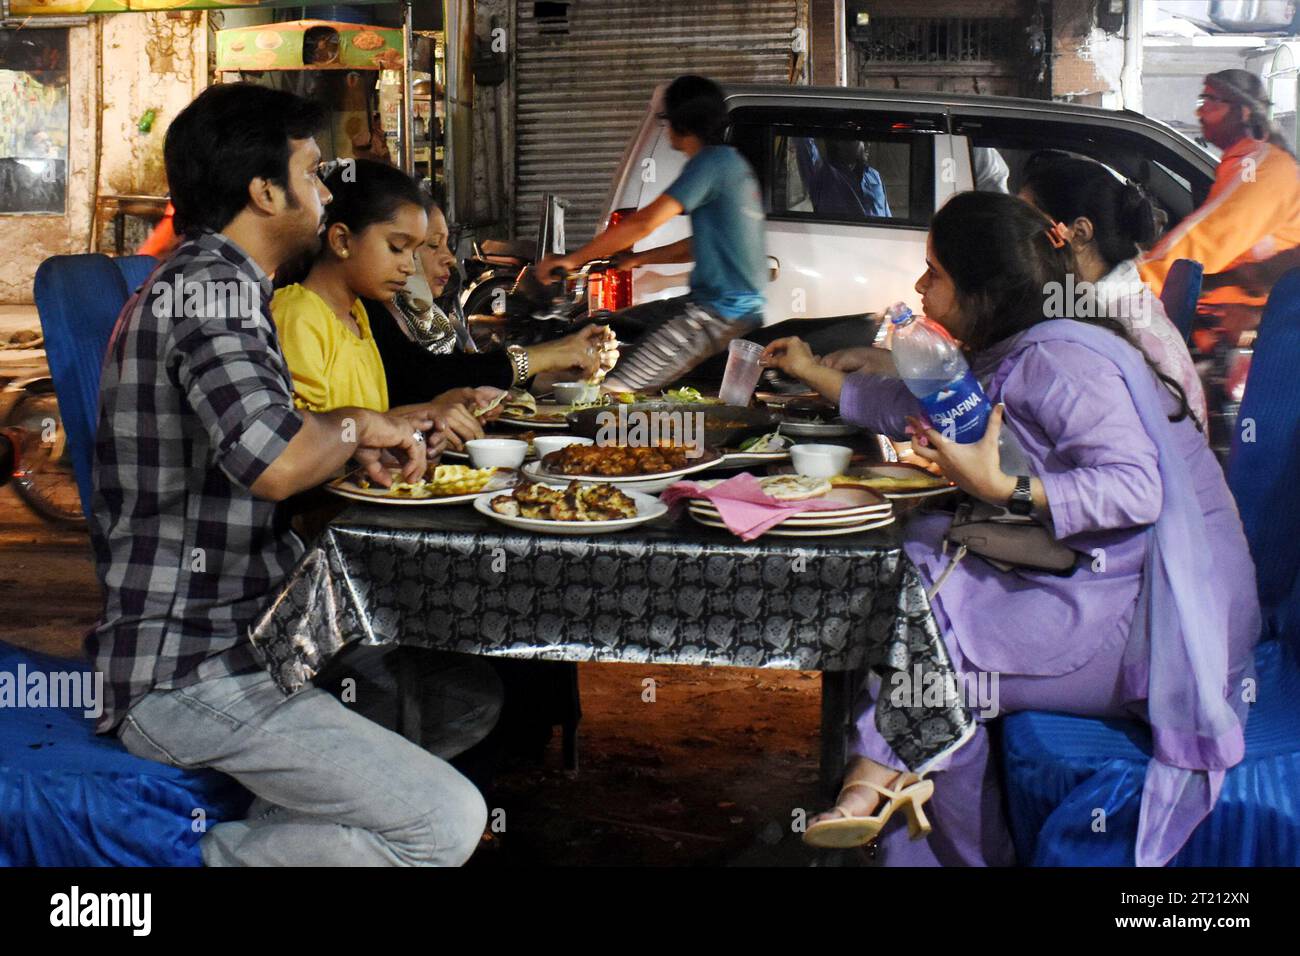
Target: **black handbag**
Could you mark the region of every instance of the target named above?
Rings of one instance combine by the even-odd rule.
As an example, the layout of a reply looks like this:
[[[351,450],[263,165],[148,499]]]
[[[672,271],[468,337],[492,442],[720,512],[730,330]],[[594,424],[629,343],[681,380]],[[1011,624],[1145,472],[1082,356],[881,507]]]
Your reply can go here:
[[[933,597],[958,563],[968,554],[974,554],[1004,572],[1019,568],[1068,575],[1076,569],[1079,554],[1056,540],[1045,526],[1030,516],[1016,516],[1003,507],[991,505],[977,499],[966,499],[958,505],[944,540],[943,555],[955,548],[952,559],[927,592],[929,597]]]

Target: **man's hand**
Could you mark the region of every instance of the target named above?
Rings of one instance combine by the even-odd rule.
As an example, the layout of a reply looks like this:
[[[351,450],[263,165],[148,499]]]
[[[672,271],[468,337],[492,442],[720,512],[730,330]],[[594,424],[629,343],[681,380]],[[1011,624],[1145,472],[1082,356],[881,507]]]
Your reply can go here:
[[[1254,296],[1266,295],[1276,277],[1266,262],[1247,262],[1220,273],[1207,274],[1203,277],[1202,286],[1203,292],[1225,287],[1240,287],[1247,295]]]
[[[611,258],[611,269],[617,271],[629,271],[641,265],[638,255],[630,250],[626,250],[615,253]]]
[[[386,451],[400,463],[402,479],[408,483],[423,478],[427,462],[426,440],[423,433],[431,427],[432,421],[417,415],[404,415],[370,412],[357,418],[357,447],[353,455],[371,481],[385,488],[392,486],[392,479],[383,460]]]
[[[552,272],[557,269],[563,269],[566,273],[574,271],[575,263],[571,257],[561,257],[552,255],[543,257],[533,268],[534,278],[544,286],[550,286],[558,280],[552,276]]]

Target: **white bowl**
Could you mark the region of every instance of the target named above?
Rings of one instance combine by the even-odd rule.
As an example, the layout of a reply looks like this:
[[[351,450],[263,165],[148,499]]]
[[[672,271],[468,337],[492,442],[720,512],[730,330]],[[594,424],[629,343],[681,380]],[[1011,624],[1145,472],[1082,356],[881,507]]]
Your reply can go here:
[[[555,436],[550,435],[534,437],[533,443],[539,458],[570,445],[594,445],[594,439],[567,435],[561,435]]]
[[[599,397],[600,389],[599,385],[586,382],[563,382],[553,384],[553,391],[556,402],[563,405],[571,405],[576,403],[593,402]]]
[[[844,446],[821,444],[796,444],[789,449],[793,465],[798,474],[816,478],[828,478],[843,473],[849,465],[852,455],[852,449]]]
[[[466,449],[475,468],[499,467],[506,468],[518,468],[523,463],[529,444],[523,440],[505,439],[475,439],[466,443]]]

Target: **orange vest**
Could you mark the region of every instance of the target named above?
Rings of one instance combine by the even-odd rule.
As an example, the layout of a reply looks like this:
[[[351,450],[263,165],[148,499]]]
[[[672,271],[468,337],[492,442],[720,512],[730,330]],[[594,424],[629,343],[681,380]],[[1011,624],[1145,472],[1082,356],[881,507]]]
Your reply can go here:
[[[1206,274],[1220,273],[1240,264],[1262,260],[1300,244],[1300,167],[1288,152],[1268,142],[1245,137],[1223,153],[1208,199],[1137,261],[1141,276],[1158,296],[1172,263],[1180,257],[1202,262]],[[1267,298],[1247,296],[1240,287],[1224,287],[1203,293],[1201,302],[1262,305]]]

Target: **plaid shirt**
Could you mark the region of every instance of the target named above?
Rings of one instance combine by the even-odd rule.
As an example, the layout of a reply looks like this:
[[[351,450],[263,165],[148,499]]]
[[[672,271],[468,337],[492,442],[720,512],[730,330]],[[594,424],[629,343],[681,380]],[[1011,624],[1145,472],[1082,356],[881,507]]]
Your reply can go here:
[[[111,731],[135,702],[155,688],[174,688],[259,667],[247,630],[304,551],[283,508],[253,496],[249,489],[303,425],[293,404],[292,380],[270,319],[271,280],[243,251],[218,232],[185,242],[126,305],[114,331],[102,374],[90,530],[105,601],[103,617],[87,637],[86,648],[105,680],[104,711],[96,726],[99,733]]]

